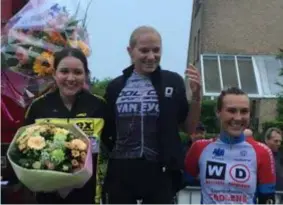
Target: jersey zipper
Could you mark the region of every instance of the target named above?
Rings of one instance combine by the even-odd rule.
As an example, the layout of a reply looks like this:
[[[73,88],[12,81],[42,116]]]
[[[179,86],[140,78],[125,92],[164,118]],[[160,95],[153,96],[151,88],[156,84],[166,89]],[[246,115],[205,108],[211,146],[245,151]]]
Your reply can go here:
[[[144,147],[144,116],[142,111],[143,103],[143,95],[142,97],[141,101],[142,100],[140,112],[141,116],[141,150],[140,157],[144,156],[143,155]]]
[[[229,134],[229,138],[230,150],[232,149],[232,138]]]

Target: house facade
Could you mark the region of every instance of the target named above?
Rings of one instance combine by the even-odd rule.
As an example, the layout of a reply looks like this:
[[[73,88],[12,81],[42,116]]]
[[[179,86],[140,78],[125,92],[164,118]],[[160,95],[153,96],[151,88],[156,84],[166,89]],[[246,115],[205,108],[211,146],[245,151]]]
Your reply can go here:
[[[275,119],[277,114],[276,107],[278,93],[283,91],[275,82],[283,82],[283,77],[279,77],[280,68],[283,68],[283,60],[275,58],[280,48],[283,48],[283,0],[268,0],[270,1],[259,0],[194,0],[191,24],[190,39],[188,54],[188,64],[193,63],[200,69],[203,81],[203,95],[213,98],[218,96],[221,90],[228,87],[235,86],[239,87],[245,91],[251,97],[252,123],[260,129],[263,122]]]

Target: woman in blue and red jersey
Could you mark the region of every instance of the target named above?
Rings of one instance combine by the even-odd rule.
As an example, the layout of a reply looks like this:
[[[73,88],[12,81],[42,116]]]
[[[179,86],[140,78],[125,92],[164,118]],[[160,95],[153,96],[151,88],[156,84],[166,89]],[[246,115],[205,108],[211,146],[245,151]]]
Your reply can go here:
[[[237,88],[230,88],[221,92],[217,102],[217,117],[220,119],[221,131],[217,138],[209,140],[200,140],[194,143],[188,152],[185,161],[185,168],[187,173],[190,178],[200,176],[202,201],[201,202],[205,204],[217,204],[221,203],[228,204],[232,203],[239,204],[252,204],[257,202],[261,204],[270,204],[275,203],[275,182],[276,178],[275,174],[274,161],[271,150],[265,145],[254,140],[247,140],[243,132],[245,128],[249,125],[250,119],[250,105],[248,96],[241,90]]]

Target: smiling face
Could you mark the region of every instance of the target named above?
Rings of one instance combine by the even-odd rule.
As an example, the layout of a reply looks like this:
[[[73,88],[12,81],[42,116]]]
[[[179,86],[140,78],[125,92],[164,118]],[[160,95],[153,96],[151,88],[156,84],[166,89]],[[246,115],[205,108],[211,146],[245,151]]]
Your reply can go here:
[[[222,130],[226,132],[231,136],[239,136],[249,124],[250,118],[250,109],[249,100],[248,96],[244,95],[228,94],[223,97],[222,102],[222,106],[220,110],[219,109],[217,114],[220,120]]]
[[[65,97],[72,97],[77,94],[81,89],[82,91],[86,78],[86,74],[84,66],[81,60],[75,57],[71,56],[65,56],[59,63],[55,72],[54,77],[54,78],[59,89],[61,95]]]
[[[160,62],[161,56],[161,40],[160,36],[157,32],[151,31],[142,31],[144,32],[137,33],[135,36],[135,42],[132,46],[128,47],[128,52],[131,58],[131,59],[135,66],[135,69],[138,73],[143,74],[148,74],[154,72],[158,66]]]

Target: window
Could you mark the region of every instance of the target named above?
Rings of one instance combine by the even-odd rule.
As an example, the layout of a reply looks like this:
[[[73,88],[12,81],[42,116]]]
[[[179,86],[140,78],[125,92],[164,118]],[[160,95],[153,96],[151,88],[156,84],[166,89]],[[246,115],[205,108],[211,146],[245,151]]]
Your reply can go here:
[[[236,69],[234,56],[220,56],[221,72],[222,72],[223,86],[224,89],[230,87],[239,87],[239,85],[237,77],[237,73]]]
[[[203,59],[204,73],[203,71],[205,82],[205,91],[211,93],[219,92],[221,90],[220,77],[218,66],[218,63],[217,56],[204,56]]]
[[[213,93],[218,95],[223,89],[230,87],[239,87],[248,94],[257,95],[259,94],[254,67],[252,61],[252,57],[248,56],[219,55],[202,55],[202,68],[204,84],[204,94],[209,94]]]
[[[253,66],[251,57],[237,57],[238,66],[240,77],[241,87],[244,92],[252,94],[257,94],[258,92],[256,80]]]

